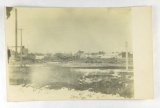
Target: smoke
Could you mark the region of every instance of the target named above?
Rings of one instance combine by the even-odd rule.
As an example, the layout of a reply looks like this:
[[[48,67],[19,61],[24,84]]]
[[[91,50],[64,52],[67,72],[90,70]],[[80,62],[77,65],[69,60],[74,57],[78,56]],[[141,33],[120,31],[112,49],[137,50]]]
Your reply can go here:
[[[50,77],[51,73],[51,70],[49,68],[40,66],[35,66],[37,67],[34,67],[30,70],[32,70],[31,77],[31,82],[36,86],[41,87],[48,84],[50,82],[51,76]]]

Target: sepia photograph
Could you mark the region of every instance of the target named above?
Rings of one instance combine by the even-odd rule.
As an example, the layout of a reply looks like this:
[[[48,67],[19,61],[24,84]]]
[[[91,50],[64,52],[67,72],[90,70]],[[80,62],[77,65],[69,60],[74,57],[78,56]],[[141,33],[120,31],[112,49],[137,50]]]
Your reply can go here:
[[[34,100],[77,100],[110,99],[135,99],[135,87],[134,83],[135,79],[134,74],[134,64],[133,35],[132,28],[133,24],[132,13],[132,7],[106,8],[44,8],[22,7],[6,7],[5,25],[6,31],[7,72],[7,86],[8,98],[13,101]]]

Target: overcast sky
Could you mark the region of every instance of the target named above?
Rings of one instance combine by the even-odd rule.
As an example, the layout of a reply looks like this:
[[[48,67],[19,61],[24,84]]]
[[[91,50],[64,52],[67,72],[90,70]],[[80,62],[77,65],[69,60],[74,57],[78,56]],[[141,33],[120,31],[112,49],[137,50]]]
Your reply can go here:
[[[17,8],[18,14],[18,28],[23,30],[23,45],[28,48],[30,52],[38,52],[45,53],[49,52],[53,53],[58,52],[77,52],[78,50],[82,50],[87,52],[106,51],[104,52],[120,51],[125,50],[125,42],[127,41],[129,45],[129,50],[132,51],[131,32],[131,8]],[[6,20],[6,33],[8,42],[8,46],[14,46],[15,38],[15,25],[14,21],[15,15],[15,11],[14,8],[11,12],[10,18]],[[18,31],[18,43],[20,46],[20,31]]]

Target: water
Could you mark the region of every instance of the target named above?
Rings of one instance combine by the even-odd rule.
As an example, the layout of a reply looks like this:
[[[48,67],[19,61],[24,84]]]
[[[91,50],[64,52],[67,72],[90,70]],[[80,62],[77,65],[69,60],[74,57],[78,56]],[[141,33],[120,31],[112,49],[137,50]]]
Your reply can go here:
[[[94,68],[90,69],[84,68],[80,68],[64,67],[59,64],[58,65],[53,63],[54,64],[49,64],[35,65],[23,67],[23,68],[13,66],[9,68],[10,84],[13,85],[21,85],[25,86],[30,85],[34,85],[33,87],[39,88],[43,87],[47,87],[47,89],[57,89],[65,88],[83,91],[83,90],[87,90],[99,93],[116,95],[118,94],[123,97],[128,98],[133,98],[133,72],[126,72],[120,69],[104,69]]]

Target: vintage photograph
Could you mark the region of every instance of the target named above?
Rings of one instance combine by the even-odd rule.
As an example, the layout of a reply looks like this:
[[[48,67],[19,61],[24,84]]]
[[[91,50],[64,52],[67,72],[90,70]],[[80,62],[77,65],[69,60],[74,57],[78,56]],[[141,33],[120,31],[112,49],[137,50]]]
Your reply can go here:
[[[21,7],[6,7],[5,26],[6,30],[6,43],[7,61],[8,97],[19,98],[25,100],[66,100],[109,99],[134,99],[134,59],[132,35],[132,7],[106,8],[43,8]]]

